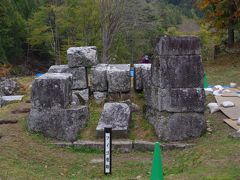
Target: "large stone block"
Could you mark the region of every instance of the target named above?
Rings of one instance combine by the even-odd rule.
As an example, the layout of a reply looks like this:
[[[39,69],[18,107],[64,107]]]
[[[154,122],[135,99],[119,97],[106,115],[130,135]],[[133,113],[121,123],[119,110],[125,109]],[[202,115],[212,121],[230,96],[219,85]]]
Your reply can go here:
[[[203,78],[204,72],[202,63],[200,55],[196,55],[192,56],[158,56],[153,60],[152,71],[152,84],[155,86],[162,88],[196,88],[200,87],[203,88]]]
[[[84,89],[88,87],[87,74],[87,69],[84,67],[69,68],[69,66],[67,65],[52,65],[48,71],[48,73],[68,73],[72,74],[72,78],[73,82],[72,89]]]
[[[98,64],[96,67],[92,68],[92,90],[95,91],[106,91],[108,90],[107,73],[107,69],[108,65],[106,64]]]
[[[192,36],[180,36],[176,37],[164,36],[165,37],[161,37],[157,45],[156,50],[158,55],[199,55],[200,53],[200,40],[198,37]]]
[[[31,109],[28,120],[28,127],[31,131],[43,133],[45,136],[55,138],[61,140],[69,141],[73,142],[73,141],[77,140],[80,129],[85,126],[86,123],[89,118],[89,114],[88,109],[86,106],[82,106],[77,108],[63,109],[34,109],[36,108]]]
[[[107,74],[108,86],[108,92],[116,93],[121,92],[129,92],[131,87],[130,74],[130,65],[128,64],[112,64],[108,66]]]
[[[154,126],[156,133],[160,140],[167,141],[176,141],[185,140],[193,138],[200,137],[206,130],[206,122],[204,118],[204,114],[202,113],[174,113],[160,112],[150,107],[146,107],[145,111],[145,115],[149,122]]]
[[[71,90],[72,86],[72,76],[71,74],[63,73],[47,73],[42,76],[35,79],[32,85],[32,104],[33,108],[66,108],[71,102],[72,94]]]
[[[97,51],[95,46],[89,46],[85,47],[72,47],[67,50],[67,54],[68,64],[70,68],[75,67],[88,67],[92,66],[97,65],[98,62],[97,57]]]
[[[159,111],[176,112],[204,112],[205,108],[204,104],[205,102],[205,93],[203,88],[181,88],[167,89],[163,89],[156,87],[153,86],[149,88],[149,89],[145,94],[146,105],[150,106],[155,109]]]
[[[125,103],[106,103],[105,102],[103,111],[97,127],[96,130],[98,138],[99,137],[103,137],[103,132],[105,127],[112,127],[113,137],[120,138],[122,138],[127,137],[128,133],[129,122],[131,118],[131,111],[129,106]]]
[[[150,72],[151,68],[151,64],[134,64],[134,86],[135,90],[139,91],[143,90],[144,84],[144,80],[147,81],[149,80],[147,79],[150,79],[149,75],[151,76]]]

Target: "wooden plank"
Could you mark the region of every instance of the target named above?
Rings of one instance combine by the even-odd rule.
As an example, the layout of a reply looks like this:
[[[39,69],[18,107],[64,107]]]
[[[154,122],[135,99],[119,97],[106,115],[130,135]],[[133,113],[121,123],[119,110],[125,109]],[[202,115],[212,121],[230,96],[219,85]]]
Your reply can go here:
[[[215,98],[217,102],[220,107],[220,110],[227,116],[231,119],[238,119],[240,116],[240,98],[238,97],[229,97],[215,96]],[[227,108],[221,107],[221,104],[225,101],[230,101],[234,103],[235,105],[235,107],[229,107]]]
[[[225,115],[231,119],[236,120],[240,117],[240,107],[234,107],[228,108],[220,107],[220,109]]]
[[[217,100],[218,105],[220,105],[225,101],[230,101],[234,103],[236,107],[240,107],[240,98],[238,97],[229,97],[215,96],[216,102]]]
[[[231,127],[238,131],[239,129],[240,131],[240,126],[237,125],[236,121],[235,121],[231,119],[223,119],[225,123],[226,123]]]

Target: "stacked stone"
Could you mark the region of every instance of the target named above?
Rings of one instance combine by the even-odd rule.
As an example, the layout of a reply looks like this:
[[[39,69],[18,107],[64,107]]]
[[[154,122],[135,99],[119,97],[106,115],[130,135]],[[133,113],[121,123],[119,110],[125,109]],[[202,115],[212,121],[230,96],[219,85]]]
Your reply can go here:
[[[95,101],[98,103],[101,103],[105,101],[107,97],[108,86],[107,77],[107,71],[108,65],[106,64],[98,64],[98,65],[92,68],[92,89]]]
[[[93,66],[97,64],[97,53],[96,48],[95,46],[92,46],[88,47],[72,47],[68,49],[67,54],[68,61],[68,65],[59,65],[51,66],[48,72],[51,73],[68,73],[72,74],[73,79],[73,83],[72,87],[73,93],[74,94],[81,98],[81,100],[85,102],[89,100],[89,89],[88,84],[87,67],[89,67]]]
[[[107,93],[110,100],[119,99],[126,99],[122,97],[126,96],[124,95],[129,95],[131,87],[130,78],[130,65],[128,64],[108,64],[110,65],[104,64],[100,64],[93,68],[92,69],[92,91],[93,89],[95,100],[101,102],[105,97],[106,99]]]
[[[29,130],[42,133],[46,136],[54,138],[73,142],[77,139],[79,131],[86,123],[89,117],[88,110],[87,106],[71,106],[72,98],[72,75],[68,73],[47,73],[42,76],[35,79],[32,86],[32,107],[29,115],[28,122],[28,126]]]
[[[205,96],[203,86],[203,73],[204,75],[200,52],[200,43],[199,38],[190,36],[184,36],[182,37],[162,37],[156,47],[156,54],[152,63],[150,88],[146,89],[145,93],[146,107],[146,117],[153,125],[159,138],[166,141],[175,141],[182,140],[194,137],[198,137],[205,131],[206,127],[204,116],[204,110]]]
[[[136,91],[143,91],[145,86],[146,88],[148,83],[149,85],[151,74],[151,64],[134,64],[134,87]]]

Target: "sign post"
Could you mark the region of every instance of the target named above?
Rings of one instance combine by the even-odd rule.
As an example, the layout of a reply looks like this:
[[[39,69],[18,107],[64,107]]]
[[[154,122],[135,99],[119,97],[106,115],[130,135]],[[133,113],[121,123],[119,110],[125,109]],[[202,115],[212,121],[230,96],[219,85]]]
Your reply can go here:
[[[104,128],[104,174],[106,175],[111,174],[112,158],[112,128]]]

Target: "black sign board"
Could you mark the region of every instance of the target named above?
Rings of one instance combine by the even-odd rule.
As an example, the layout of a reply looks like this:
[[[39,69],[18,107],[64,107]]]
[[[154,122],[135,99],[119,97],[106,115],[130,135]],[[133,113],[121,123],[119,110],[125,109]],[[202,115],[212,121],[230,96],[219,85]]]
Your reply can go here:
[[[104,131],[104,174],[111,174],[112,158],[112,128],[105,128]]]

